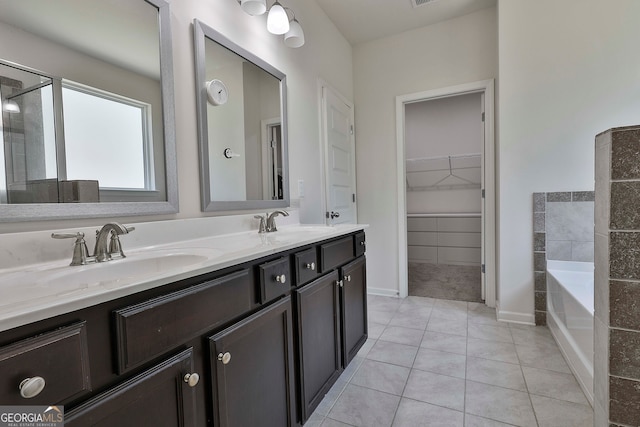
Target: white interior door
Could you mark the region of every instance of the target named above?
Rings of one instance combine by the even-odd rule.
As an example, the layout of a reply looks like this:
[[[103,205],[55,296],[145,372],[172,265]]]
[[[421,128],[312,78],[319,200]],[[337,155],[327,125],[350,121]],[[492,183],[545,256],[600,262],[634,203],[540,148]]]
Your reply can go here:
[[[324,138],[325,148],[326,204],[326,216],[328,224],[355,223],[357,219],[356,208],[355,163],[355,143],[353,127],[353,109],[328,87],[322,88]]]

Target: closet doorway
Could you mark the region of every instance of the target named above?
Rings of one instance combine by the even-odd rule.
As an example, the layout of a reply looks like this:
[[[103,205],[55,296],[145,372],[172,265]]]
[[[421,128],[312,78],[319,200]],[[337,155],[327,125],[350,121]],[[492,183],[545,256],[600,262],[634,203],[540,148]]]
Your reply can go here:
[[[398,133],[398,190],[399,272],[400,296],[414,295],[479,302],[484,301],[488,306],[495,307],[495,233],[493,113],[493,80],[401,96],[396,98]]]

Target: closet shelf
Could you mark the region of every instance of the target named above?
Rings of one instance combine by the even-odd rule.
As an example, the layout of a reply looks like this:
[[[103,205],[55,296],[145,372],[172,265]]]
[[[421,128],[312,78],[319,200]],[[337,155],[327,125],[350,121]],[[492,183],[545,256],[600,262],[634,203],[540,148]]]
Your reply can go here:
[[[481,154],[470,154],[423,158],[410,158],[406,160],[406,171],[407,191],[425,191],[459,189],[479,189],[481,186]]]

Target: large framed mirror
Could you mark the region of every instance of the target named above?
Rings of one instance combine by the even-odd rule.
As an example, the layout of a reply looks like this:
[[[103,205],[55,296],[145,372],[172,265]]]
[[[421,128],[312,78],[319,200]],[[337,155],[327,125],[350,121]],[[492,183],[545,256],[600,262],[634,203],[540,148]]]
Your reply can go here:
[[[198,20],[194,20],[194,36],[201,180],[202,211],[214,211],[281,208],[289,207],[288,147],[287,136],[286,75]]]
[[[0,101],[2,105],[0,120],[2,143],[0,150],[0,221],[15,221],[138,215],[166,214],[178,212],[172,52],[169,3],[165,0],[22,0],[18,2],[0,2]]]

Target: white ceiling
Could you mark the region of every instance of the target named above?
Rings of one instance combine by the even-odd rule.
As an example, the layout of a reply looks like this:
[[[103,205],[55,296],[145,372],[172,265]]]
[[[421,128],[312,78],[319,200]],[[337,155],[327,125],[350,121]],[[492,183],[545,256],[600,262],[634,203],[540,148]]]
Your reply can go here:
[[[486,8],[495,6],[497,0],[435,0],[414,8],[411,0],[316,0],[338,29],[352,45],[392,35],[471,13]]]

